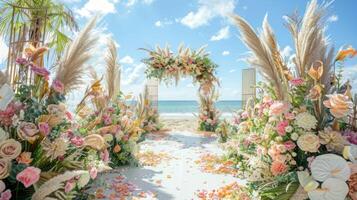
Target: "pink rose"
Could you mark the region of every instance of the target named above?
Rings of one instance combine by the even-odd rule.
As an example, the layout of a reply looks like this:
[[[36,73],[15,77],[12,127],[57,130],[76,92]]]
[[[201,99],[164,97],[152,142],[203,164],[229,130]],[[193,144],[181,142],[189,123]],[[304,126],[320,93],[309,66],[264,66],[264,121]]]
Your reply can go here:
[[[17,128],[17,132],[20,139],[29,141],[31,143],[38,139],[39,135],[38,134],[39,132],[35,124],[34,124],[30,122],[21,122]]]
[[[100,153],[101,159],[104,160],[102,161],[106,163],[109,162],[109,153],[107,149],[105,149],[102,153],[101,151],[101,155]]]
[[[31,65],[31,69],[36,75],[44,77],[47,81],[49,78],[50,73],[47,69],[43,67],[39,67],[34,65]]]
[[[83,145],[84,141],[84,139],[79,136],[75,136],[70,139],[72,140],[70,140],[73,145],[78,146],[78,147]]]
[[[51,129],[49,125],[47,124],[49,123],[44,122],[40,122],[38,125],[39,130],[40,132],[43,136],[47,136],[50,132],[51,130],[49,129]]]
[[[276,101],[278,102],[274,102],[270,107],[270,111],[269,114],[272,115],[280,115],[284,113],[287,113],[289,111],[290,107],[290,105],[288,103],[284,102]]]
[[[55,79],[52,83],[52,87],[54,90],[55,91],[61,94],[65,93],[64,92],[64,84],[60,81],[56,79],[56,81]]]
[[[39,181],[41,170],[38,168],[32,167],[28,167],[21,172],[17,174],[16,179],[19,181],[24,184],[25,188],[27,188],[35,183]]]
[[[96,167],[91,167],[89,171],[90,176],[93,180],[94,179],[98,176],[97,175],[98,172]]]
[[[75,183],[73,179],[70,180],[66,182],[64,190],[65,190],[65,193],[68,193],[74,189],[75,185]]]
[[[290,81],[291,85],[295,86],[299,86],[303,84],[304,82],[305,81],[301,78],[295,78],[291,80]]]
[[[279,122],[276,127],[276,129],[279,135],[281,136],[285,136],[286,134],[285,128],[288,126],[289,126],[289,122],[287,121],[281,121],[283,122]]]
[[[112,122],[112,120],[110,116],[106,114],[103,114],[102,119],[105,125],[110,125]]]
[[[286,141],[284,144],[285,147],[288,151],[293,150],[296,146],[296,145],[293,141],[289,140],[290,141]]]
[[[5,190],[7,191],[2,192],[0,196],[0,200],[10,200],[12,196],[10,189]]]
[[[287,171],[288,168],[286,164],[282,162],[278,161],[273,161],[273,163],[271,165],[271,171],[274,176],[280,175]]]

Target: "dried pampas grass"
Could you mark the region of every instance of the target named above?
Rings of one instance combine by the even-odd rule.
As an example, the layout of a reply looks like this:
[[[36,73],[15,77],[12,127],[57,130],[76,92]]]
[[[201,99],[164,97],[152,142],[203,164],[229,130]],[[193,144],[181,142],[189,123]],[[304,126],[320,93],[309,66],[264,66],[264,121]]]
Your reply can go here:
[[[286,25],[291,33],[294,41],[296,55],[293,61],[295,65],[295,71],[299,77],[305,77],[307,71],[315,61],[322,61],[324,68],[324,72],[321,79],[322,82],[325,86],[327,92],[330,88],[330,79],[334,56],[334,48],[330,46],[329,42],[329,38],[325,36],[326,22],[326,17],[327,9],[330,3],[326,3],[319,5],[318,4],[317,0],[312,0],[307,6],[305,13],[302,19],[295,14],[290,16],[286,16],[285,18],[287,22]]]
[[[56,76],[56,80],[61,81],[64,85],[66,94],[72,90],[76,89],[83,83],[82,79],[88,67],[84,64],[91,58],[92,54],[92,50],[95,45],[97,40],[94,33],[94,29],[97,21],[97,17],[94,17],[77,36],[74,41],[69,44],[66,48],[57,68]]]
[[[120,88],[120,67],[118,63],[118,60],[117,49],[114,41],[112,39],[108,41],[108,50],[107,54],[105,58],[106,64],[106,77],[105,75],[108,94],[109,98],[114,98],[118,95]]]
[[[266,17],[263,22],[263,30],[259,36],[248,22],[241,17],[237,15],[233,15],[232,17],[236,25],[240,30],[241,35],[241,39],[245,44],[252,51],[251,55],[247,58],[247,62],[257,69],[257,70],[267,81],[271,82],[275,90],[278,99],[287,99],[286,87],[287,81],[284,73],[287,69],[285,64],[283,63],[274,34],[268,22]]]

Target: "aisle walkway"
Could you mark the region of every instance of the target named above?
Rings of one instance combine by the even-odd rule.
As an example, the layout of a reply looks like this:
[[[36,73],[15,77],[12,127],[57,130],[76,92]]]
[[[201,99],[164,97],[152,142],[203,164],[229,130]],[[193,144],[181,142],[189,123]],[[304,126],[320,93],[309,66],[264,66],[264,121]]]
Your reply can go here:
[[[210,191],[239,180],[232,175],[207,173],[202,170],[202,166],[198,161],[203,157],[209,155],[220,155],[222,152],[219,147],[215,137],[203,136],[196,133],[181,131],[174,131],[163,137],[159,137],[154,135],[148,135],[146,140],[140,144],[140,149],[141,155],[140,159],[143,164],[152,166],[134,167],[126,167],[120,168],[114,172],[108,173],[99,178],[98,185],[106,183],[103,189],[103,199],[118,199],[118,192],[123,194],[132,190],[135,197],[125,198],[127,199],[134,199],[185,200],[198,199],[198,191]]]

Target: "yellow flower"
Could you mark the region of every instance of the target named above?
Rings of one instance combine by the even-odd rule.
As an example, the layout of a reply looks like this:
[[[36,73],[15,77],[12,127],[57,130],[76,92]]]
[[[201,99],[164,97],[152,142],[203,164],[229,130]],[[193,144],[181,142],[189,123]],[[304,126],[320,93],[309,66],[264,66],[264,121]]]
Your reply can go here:
[[[350,47],[344,50],[340,50],[337,55],[335,59],[335,61],[342,61],[348,56],[352,57],[351,58],[357,55],[357,51],[354,48]]]
[[[318,81],[321,77],[323,73],[323,63],[320,61],[316,61],[318,62],[313,63],[310,68],[308,72],[308,75],[316,81]]]

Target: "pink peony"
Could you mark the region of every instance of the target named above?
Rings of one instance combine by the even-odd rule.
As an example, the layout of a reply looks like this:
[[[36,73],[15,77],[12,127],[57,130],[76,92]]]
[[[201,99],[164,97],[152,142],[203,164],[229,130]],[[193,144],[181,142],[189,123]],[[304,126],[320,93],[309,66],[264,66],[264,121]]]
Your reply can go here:
[[[44,77],[47,81],[49,78],[50,73],[47,69],[43,67],[39,67],[34,65],[31,65],[31,69],[36,75]]]
[[[276,127],[276,129],[279,135],[281,136],[285,136],[286,134],[285,128],[288,126],[289,126],[289,122],[287,121],[281,121],[283,122],[279,122]]]
[[[68,193],[72,191],[75,187],[75,183],[73,179],[72,179],[68,181],[67,181],[65,185],[64,191],[66,192],[64,193]]]
[[[17,174],[16,179],[22,183],[24,184],[25,188],[27,188],[35,183],[39,180],[41,171],[39,168],[32,167],[28,167],[21,172]]]
[[[271,165],[271,171],[274,176],[280,175],[287,171],[288,168],[286,164],[282,162],[278,161],[273,161]]]
[[[288,151],[293,150],[296,146],[296,145],[293,141],[289,140],[290,141],[286,141],[284,144],[285,147]]]
[[[290,107],[290,105],[288,103],[284,102],[276,101],[278,102],[274,102],[270,107],[270,111],[269,114],[272,115],[280,115],[284,113],[287,113],[289,111]]]
[[[0,200],[10,200],[12,196],[10,189],[5,190],[7,191],[2,192],[0,196]]]
[[[295,86],[299,86],[303,84],[304,82],[305,81],[301,78],[295,78],[291,80],[290,81],[291,85]]]
[[[73,145],[78,146],[78,147],[83,145],[84,141],[84,139],[79,136],[75,136],[70,139],[72,140],[70,140]]]
[[[95,179],[97,176],[98,171],[96,167],[91,167],[89,170],[90,177],[93,179]]]
[[[44,122],[40,122],[38,125],[39,130],[42,135],[45,136],[46,136],[50,133],[51,129],[49,125],[47,124],[49,123]]]
[[[61,94],[65,93],[64,92],[64,84],[60,81],[56,79],[56,81],[55,79],[52,83],[52,86],[53,90]]]

